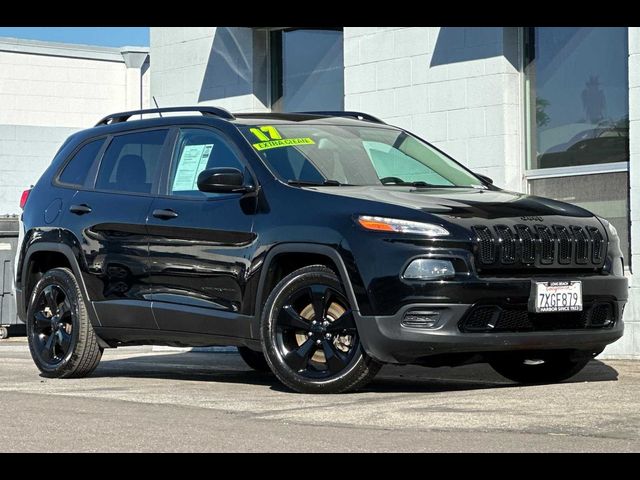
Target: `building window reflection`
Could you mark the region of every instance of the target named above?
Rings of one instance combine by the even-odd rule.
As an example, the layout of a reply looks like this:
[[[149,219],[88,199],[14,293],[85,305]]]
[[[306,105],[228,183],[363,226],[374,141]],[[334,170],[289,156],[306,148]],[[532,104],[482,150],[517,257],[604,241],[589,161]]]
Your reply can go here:
[[[629,133],[628,49],[628,28],[535,27],[524,30],[527,143],[526,167],[529,192],[554,198],[581,204],[613,223],[619,231],[625,257],[629,259],[629,212],[628,189]],[[608,174],[607,192],[594,192],[595,184],[595,173]]]

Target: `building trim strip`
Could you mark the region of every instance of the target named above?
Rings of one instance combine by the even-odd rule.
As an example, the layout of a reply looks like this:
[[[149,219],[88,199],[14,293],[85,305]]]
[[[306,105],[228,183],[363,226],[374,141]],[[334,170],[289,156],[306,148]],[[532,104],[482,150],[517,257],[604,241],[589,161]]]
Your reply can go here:
[[[125,59],[123,57],[121,48],[61,43],[55,42],[48,42],[8,37],[0,37],[0,52],[6,52],[75,58],[97,60],[124,63]],[[147,52],[150,50],[146,47],[126,47],[127,52],[135,48],[135,52]]]
[[[629,170],[629,162],[615,162],[612,163],[588,165],[550,168],[530,170],[525,170],[525,176],[527,180],[546,178],[574,176],[606,173],[625,172]]]

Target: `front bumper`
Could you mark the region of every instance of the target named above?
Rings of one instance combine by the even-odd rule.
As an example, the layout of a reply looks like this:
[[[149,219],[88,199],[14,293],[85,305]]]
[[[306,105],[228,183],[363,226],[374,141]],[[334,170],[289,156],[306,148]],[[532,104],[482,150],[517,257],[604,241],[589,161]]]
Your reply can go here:
[[[459,323],[473,306],[489,303],[500,305],[527,304],[532,280],[543,281],[549,278],[520,279],[488,279],[466,284],[459,298],[470,300],[474,303],[453,303],[449,297],[445,303],[431,301],[432,296],[425,294],[424,299],[414,298],[412,303],[403,305],[395,314],[382,316],[364,316],[356,313],[357,328],[365,351],[374,358],[385,363],[426,363],[429,357],[450,354],[467,354],[522,350],[571,349],[599,351],[622,336],[624,329],[622,314],[627,298],[627,280],[623,277],[603,276],[575,277],[583,283],[583,297],[586,303],[605,299],[615,305],[615,323],[611,326],[599,328],[562,329],[543,331],[475,333],[463,333],[459,327]],[[435,328],[423,328],[407,327],[401,323],[408,310],[436,310],[440,312],[440,318]],[[503,295],[497,295],[502,289]]]

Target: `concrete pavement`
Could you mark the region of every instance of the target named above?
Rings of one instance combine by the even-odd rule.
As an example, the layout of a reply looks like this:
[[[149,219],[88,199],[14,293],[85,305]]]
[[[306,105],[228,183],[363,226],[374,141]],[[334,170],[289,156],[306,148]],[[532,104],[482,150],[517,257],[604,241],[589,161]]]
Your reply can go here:
[[[547,451],[640,451],[640,361],[593,361],[581,374],[562,384],[522,387],[505,380],[485,365],[431,369],[416,367],[384,367],[375,381],[362,392],[326,396],[293,394],[281,386],[273,376],[250,371],[236,353],[159,352],[145,346],[107,350],[99,367],[91,377],[83,379],[56,380],[41,378],[31,360],[24,339],[0,340],[0,443],[3,451],[309,451],[332,452],[391,451],[409,452],[504,451],[542,452]]]

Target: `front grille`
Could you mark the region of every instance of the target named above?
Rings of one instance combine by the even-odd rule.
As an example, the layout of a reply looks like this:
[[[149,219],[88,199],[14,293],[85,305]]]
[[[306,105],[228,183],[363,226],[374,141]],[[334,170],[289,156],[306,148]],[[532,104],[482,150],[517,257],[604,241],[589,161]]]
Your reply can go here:
[[[598,302],[586,306],[582,312],[536,313],[527,311],[527,305],[511,305],[507,306],[491,305],[482,305],[473,307],[465,317],[459,322],[459,329],[465,333],[519,332],[565,330],[595,328],[605,328],[613,326],[615,320],[613,303],[605,302]]]
[[[605,237],[597,227],[592,226],[584,227],[576,225],[567,226],[538,224],[533,227],[521,224],[510,226],[500,224],[495,226],[477,225],[472,227],[477,247],[476,254],[479,270],[487,270],[509,266],[517,268],[556,266],[569,266],[569,268],[593,268],[602,266],[606,250]]]

